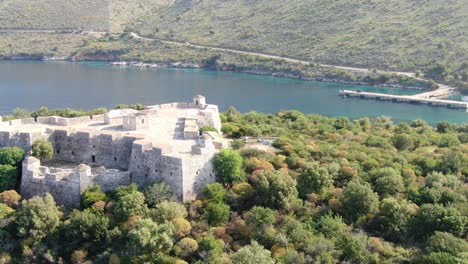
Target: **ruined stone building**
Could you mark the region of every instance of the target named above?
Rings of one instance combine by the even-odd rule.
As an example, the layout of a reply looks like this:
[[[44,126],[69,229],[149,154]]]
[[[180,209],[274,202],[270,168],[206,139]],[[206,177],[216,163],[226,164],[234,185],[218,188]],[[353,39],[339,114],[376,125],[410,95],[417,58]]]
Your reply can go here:
[[[53,117],[41,117],[0,122],[0,147],[11,146],[18,146],[29,152],[34,141],[40,139],[45,139],[51,142],[55,151],[53,160],[44,164],[33,157],[26,157],[23,163],[23,172],[21,184],[21,194],[26,198],[50,192],[59,204],[71,207],[79,204],[81,193],[89,186],[99,184],[104,191],[113,190],[119,186],[134,183],[139,185],[158,180],[168,183],[172,188],[175,195],[182,201],[193,200],[205,185],[215,181],[214,157],[219,149],[223,147],[223,141],[216,132],[200,133],[200,128],[208,126],[220,131],[221,123],[217,106],[206,104],[204,96],[195,96],[192,103],[176,103],[148,106],[143,112],[130,109],[114,110],[102,115],[71,118]]]

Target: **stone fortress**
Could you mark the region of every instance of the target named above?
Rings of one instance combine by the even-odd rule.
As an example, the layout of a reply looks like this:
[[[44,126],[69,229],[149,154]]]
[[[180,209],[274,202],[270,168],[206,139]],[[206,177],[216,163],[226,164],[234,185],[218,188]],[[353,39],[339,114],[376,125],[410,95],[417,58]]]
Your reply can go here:
[[[11,146],[19,146],[29,153],[34,140],[47,139],[54,147],[54,159],[44,164],[30,155],[25,158],[22,167],[21,194],[26,198],[51,192],[58,204],[68,207],[79,206],[81,193],[91,185],[100,185],[103,191],[111,191],[119,186],[134,183],[140,186],[148,182],[163,181],[170,185],[175,195],[182,201],[195,199],[205,185],[215,181],[214,158],[219,149],[224,148],[224,142],[217,132],[200,132],[200,128],[207,126],[214,128],[220,133],[221,125],[218,106],[207,104],[203,96],[198,95],[189,103],[174,103],[149,106],[141,111],[131,109],[111,110],[107,114],[74,118],[50,117],[43,117],[14,120],[0,123],[0,147]]]

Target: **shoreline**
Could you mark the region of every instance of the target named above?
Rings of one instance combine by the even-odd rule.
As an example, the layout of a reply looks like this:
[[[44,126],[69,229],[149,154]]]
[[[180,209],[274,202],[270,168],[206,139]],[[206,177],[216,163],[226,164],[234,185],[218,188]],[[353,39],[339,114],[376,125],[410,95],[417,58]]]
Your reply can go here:
[[[256,75],[276,77],[307,81],[314,81],[331,83],[355,85],[362,85],[376,87],[392,88],[412,90],[423,91],[431,91],[433,90],[415,86],[407,86],[395,84],[375,84],[368,82],[351,81],[322,77],[308,78],[304,76],[297,75],[283,71],[276,71],[272,69],[264,69],[262,70],[249,68],[240,70],[236,69],[231,69],[207,67],[196,63],[192,63],[181,61],[144,62],[140,61],[116,61],[101,57],[97,58],[55,57],[49,57],[41,55],[29,55],[27,56],[8,56],[0,57],[0,61],[22,61],[65,62],[104,62],[114,67],[150,68],[157,69],[157,68],[178,69],[200,69],[218,71],[243,73]]]

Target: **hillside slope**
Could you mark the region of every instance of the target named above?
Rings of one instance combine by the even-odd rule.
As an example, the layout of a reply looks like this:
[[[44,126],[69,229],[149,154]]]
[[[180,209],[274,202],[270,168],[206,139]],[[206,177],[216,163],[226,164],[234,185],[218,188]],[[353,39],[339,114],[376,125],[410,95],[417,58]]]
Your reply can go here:
[[[2,0],[0,4],[0,29],[75,29],[117,32],[130,31],[154,38],[170,39],[206,45],[268,53],[327,64],[399,71],[422,71],[427,77],[460,87],[468,88],[468,6],[465,0],[327,0],[258,0],[254,1],[242,0],[91,0]]]
[[[260,0],[253,1],[239,0],[221,1],[217,0],[178,0],[173,4],[153,12],[135,22],[133,28],[144,34],[180,40],[186,40],[196,43],[261,51],[313,60],[326,63],[370,67],[410,70],[440,62],[457,69],[467,59],[468,49],[468,6],[464,0],[337,0],[333,1],[325,0],[300,1]]]
[[[3,0],[0,4],[0,28],[5,29],[82,29],[89,30],[106,31],[110,29],[110,7],[110,0],[51,0]]]
[[[173,3],[173,0],[65,0],[37,0],[33,1],[27,0],[2,0],[0,3],[0,29],[54,29],[58,30],[67,29],[76,30],[115,31],[119,32],[123,31],[127,24],[136,19],[144,15],[152,12],[159,7]]]

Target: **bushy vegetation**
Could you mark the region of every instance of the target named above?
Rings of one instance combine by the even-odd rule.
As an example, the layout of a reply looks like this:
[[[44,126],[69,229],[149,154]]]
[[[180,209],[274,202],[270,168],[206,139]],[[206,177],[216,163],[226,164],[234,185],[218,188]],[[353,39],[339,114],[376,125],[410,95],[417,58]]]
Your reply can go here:
[[[388,118],[382,117],[372,121],[366,118],[352,121],[345,118],[329,118],[292,111],[281,112],[275,115],[251,112],[242,114],[232,108],[222,115],[224,133],[233,138],[261,135],[278,138],[270,151],[257,149],[247,143],[238,150],[226,150],[220,153],[216,161],[221,183],[209,184],[197,200],[183,204],[175,202],[169,186],[158,181],[139,188],[135,185],[123,186],[110,193],[102,193],[98,186],[89,187],[82,195],[82,207],[69,212],[57,206],[50,195],[24,200],[13,190],[0,193],[0,214],[2,225],[0,233],[0,259],[21,263],[53,262],[76,263],[295,263],[466,263],[468,215],[465,178],[468,174],[468,126],[442,123],[435,128],[419,120],[408,123],[395,124]],[[0,151],[3,163],[17,164],[22,156],[8,149]]]

